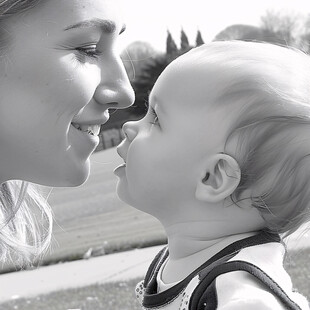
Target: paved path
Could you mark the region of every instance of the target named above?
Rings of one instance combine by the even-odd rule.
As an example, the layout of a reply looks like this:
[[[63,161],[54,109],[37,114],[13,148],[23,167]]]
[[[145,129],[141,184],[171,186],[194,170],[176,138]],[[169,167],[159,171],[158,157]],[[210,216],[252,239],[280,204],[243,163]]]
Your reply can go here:
[[[148,247],[150,248],[139,249],[96,257],[86,260],[82,260],[41,267],[34,270],[16,272],[0,275],[0,302],[16,298],[29,297],[61,290],[86,286],[98,283],[106,283],[118,281],[126,281],[143,277],[151,260],[163,246]],[[298,232],[291,236],[288,242],[288,251],[294,251],[310,247],[310,237],[308,233],[302,234]]]
[[[0,275],[0,302],[18,298],[30,297],[70,288],[74,288],[86,286],[97,283],[103,283],[134,279],[143,277],[151,260],[163,246],[157,246],[143,249],[138,249],[125,252],[112,254],[104,256],[91,258],[87,260],[81,260],[42,267],[34,270],[9,273]]]

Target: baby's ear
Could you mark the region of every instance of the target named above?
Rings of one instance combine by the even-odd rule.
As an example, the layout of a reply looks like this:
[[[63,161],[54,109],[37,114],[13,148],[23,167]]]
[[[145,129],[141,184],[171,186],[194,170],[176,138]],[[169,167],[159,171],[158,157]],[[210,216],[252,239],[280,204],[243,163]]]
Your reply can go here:
[[[220,153],[215,155],[212,159],[208,159],[205,169],[204,176],[198,182],[196,188],[196,199],[203,201],[213,203],[219,202],[232,194],[240,183],[241,175],[240,168],[237,162],[234,158],[226,154]]]

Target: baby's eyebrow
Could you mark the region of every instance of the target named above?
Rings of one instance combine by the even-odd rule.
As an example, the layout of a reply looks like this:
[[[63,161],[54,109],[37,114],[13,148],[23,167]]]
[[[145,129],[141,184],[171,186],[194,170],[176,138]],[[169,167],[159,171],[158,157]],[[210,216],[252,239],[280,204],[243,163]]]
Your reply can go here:
[[[160,100],[156,95],[152,95],[152,97],[150,94],[148,101],[150,104],[151,100],[153,104],[152,104],[155,108],[156,106],[156,110],[158,108],[164,112],[165,112],[164,109],[163,105],[162,105]]]

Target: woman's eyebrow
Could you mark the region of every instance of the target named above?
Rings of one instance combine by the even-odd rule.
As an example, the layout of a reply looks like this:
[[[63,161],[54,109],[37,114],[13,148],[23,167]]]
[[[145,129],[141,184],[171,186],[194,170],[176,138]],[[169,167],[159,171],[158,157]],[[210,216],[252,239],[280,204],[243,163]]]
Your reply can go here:
[[[101,28],[102,31],[108,34],[112,34],[114,33],[116,29],[116,25],[113,21],[109,20],[97,19],[91,19],[93,20],[88,20],[82,21],[72,25],[67,26],[64,30],[65,31],[72,29],[86,28],[90,28],[94,27]],[[125,23],[122,27],[120,32],[118,33],[120,34],[125,31],[126,28]]]

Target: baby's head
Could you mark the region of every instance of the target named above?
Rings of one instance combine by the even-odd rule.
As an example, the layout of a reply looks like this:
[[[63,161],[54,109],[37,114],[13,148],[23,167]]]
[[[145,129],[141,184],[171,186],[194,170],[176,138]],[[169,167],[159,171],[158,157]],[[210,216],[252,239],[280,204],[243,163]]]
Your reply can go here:
[[[267,229],[275,232],[289,234],[310,218],[310,179],[310,58],[303,53],[279,46],[261,43],[237,42],[214,42],[194,49],[178,58],[165,69],[154,86],[149,99],[149,111],[143,119],[137,122],[130,122],[124,125],[125,138],[118,151],[127,164],[115,172],[119,177],[118,194],[124,201],[161,219],[172,217],[183,212],[182,206],[189,206],[196,202],[199,210],[201,204],[216,205],[225,202],[228,209],[233,202],[243,208],[246,204],[259,213]],[[196,213],[194,207],[191,212]]]

